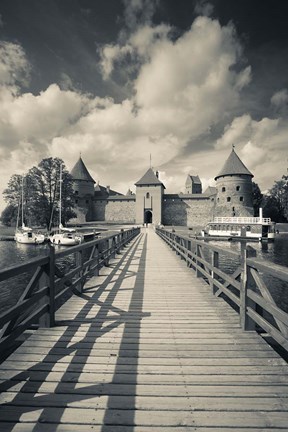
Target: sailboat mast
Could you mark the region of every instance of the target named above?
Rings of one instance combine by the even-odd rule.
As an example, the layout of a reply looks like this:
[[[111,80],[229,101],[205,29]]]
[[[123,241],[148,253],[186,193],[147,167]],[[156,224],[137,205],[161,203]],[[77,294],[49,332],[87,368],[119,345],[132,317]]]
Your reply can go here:
[[[22,175],[22,192],[21,199],[22,203],[21,208],[21,216],[22,228],[24,225],[24,180]]]
[[[60,186],[59,203],[59,213],[60,225],[61,227],[62,219],[62,164],[60,164]]]

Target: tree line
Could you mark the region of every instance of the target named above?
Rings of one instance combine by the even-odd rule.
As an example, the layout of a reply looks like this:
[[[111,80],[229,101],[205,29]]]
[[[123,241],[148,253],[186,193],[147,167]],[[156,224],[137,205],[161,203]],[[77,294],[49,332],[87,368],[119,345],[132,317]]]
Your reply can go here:
[[[281,179],[277,181],[275,181],[272,187],[266,194],[262,194],[258,185],[253,182],[253,200],[254,214],[258,215],[260,206],[263,208],[263,214],[265,217],[269,217],[275,222],[288,222],[288,175],[283,175]]]
[[[48,231],[54,226],[58,226],[60,222],[64,225],[70,219],[76,216],[73,210],[74,205],[73,200],[73,179],[66,168],[62,159],[50,157],[42,160],[38,165],[33,167],[23,176],[16,174],[12,175],[8,183],[7,187],[3,192],[4,199],[7,203],[6,207],[3,211],[0,218],[2,223],[7,226],[16,226],[17,221],[22,211],[22,190],[23,196],[24,223],[28,226],[37,226],[46,227]],[[59,220],[60,168],[62,168],[62,176],[61,221]]]

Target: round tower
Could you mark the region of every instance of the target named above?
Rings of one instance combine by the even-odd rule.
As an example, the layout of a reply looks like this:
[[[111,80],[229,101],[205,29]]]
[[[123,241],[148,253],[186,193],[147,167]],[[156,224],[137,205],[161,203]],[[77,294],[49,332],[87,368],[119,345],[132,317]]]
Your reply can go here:
[[[94,187],[95,181],[91,176],[84,163],[80,155],[79,159],[75,164],[70,173],[73,179],[73,186],[75,206],[75,211],[77,216],[76,219],[80,223],[94,219],[93,218],[93,209]]]
[[[75,164],[70,173],[73,179],[73,188],[75,196],[82,198],[88,195],[94,196],[94,187],[95,181],[91,176],[84,163],[80,155],[79,160]]]
[[[215,177],[217,192],[215,210],[215,216],[253,216],[252,184],[253,175],[247,168],[240,159],[233,148],[220,173]]]

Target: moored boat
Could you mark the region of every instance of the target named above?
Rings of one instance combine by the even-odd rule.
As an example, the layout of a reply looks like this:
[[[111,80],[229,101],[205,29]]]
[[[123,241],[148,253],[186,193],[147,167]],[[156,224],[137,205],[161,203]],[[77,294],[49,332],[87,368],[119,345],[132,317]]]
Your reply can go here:
[[[35,245],[44,243],[45,239],[45,238],[44,234],[34,232],[32,228],[25,226],[24,219],[24,193],[23,178],[22,176],[21,207],[21,220],[22,224],[21,227],[18,227],[19,216],[20,208],[20,199],[19,202],[17,220],[16,225],[16,229],[14,237],[14,240],[19,243],[24,244],[33,244]]]
[[[260,209],[259,217],[215,217],[213,221],[208,224],[205,231],[203,233],[208,235],[209,237],[224,238],[231,240],[236,239],[263,241],[274,241],[275,237],[275,222],[271,221],[271,218],[263,218],[262,213],[262,209]]]
[[[82,242],[82,236],[76,232],[76,230],[72,228],[64,228],[62,224],[61,225],[60,223],[58,232],[55,232],[49,235],[49,239],[51,243],[59,245],[70,246],[76,245]]]
[[[60,164],[59,197],[59,229],[55,232],[51,233],[48,237],[50,242],[53,244],[68,246],[78,245],[82,240],[82,236],[76,232],[75,228],[67,228],[62,225],[62,171],[62,167]]]
[[[44,234],[34,232],[32,228],[28,227],[26,227],[23,223],[21,228],[17,228],[14,238],[16,242],[23,244],[40,244],[44,243],[45,239],[45,238]]]

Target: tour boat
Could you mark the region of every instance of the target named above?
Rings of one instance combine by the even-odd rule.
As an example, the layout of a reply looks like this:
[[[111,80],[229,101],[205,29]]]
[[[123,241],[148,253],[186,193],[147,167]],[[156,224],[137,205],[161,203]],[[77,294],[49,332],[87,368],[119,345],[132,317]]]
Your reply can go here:
[[[275,237],[275,222],[272,222],[270,218],[262,218],[262,209],[260,209],[259,217],[215,217],[213,221],[209,223],[202,235],[206,234],[211,237],[223,237],[229,240],[236,239],[266,241],[274,241]]]
[[[44,243],[45,239],[45,238],[44,234],[34,232],[32,228],[28,227],[25,226],[24,221],[24,207],[23,176],[22,179],[22,183],[21,204],[21,212],[22,226],[18,227],[19,214],[20,204],[20,199],[19,202],[18,213],[17,218],[16,229],[14,237],[15,241],[22,244],[33,244],[35,245]]]

